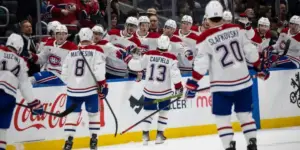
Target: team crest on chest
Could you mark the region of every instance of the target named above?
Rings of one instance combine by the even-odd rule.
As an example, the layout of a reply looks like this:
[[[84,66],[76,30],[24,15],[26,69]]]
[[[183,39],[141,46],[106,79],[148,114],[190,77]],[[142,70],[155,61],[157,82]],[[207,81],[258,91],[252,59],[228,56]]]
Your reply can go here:
[[[53,66],[60,66],[61,58],[55,55],[50,55],[49,58],[49,63]]]

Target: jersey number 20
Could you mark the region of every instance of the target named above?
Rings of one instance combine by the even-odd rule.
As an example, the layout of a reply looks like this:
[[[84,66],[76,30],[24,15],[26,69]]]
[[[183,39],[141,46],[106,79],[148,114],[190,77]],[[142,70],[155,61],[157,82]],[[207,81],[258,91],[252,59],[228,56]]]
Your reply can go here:
[[[221,63],[224,68],[229,66],[233,64],[234,64],[234,60],[233,59],[234,59],[239,62],[242,62],[244,59],[241,53],[240,47],[238,42],[236,41],[232,41],[231,43],[230,41],[229,47],[225,45],[221,45],[216,48],[217,53],[218,52],[223,51],[225,52],[223,52],[224,54],[221,59]],[[235,57],[233,58],[232,58],[232,54]]]

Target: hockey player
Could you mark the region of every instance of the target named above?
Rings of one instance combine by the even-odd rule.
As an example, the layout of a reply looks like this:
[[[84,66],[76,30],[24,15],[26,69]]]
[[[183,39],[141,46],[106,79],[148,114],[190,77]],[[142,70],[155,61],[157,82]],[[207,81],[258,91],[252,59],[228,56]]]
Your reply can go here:
[[[92,45],[93,32],[88,28],[82,28],[79,33],[80,43],[81,46],[79,47],[80,51],[75,49],[71,50],[66,57],[62,69],[62,73],[61,77],[67,86],[67,100],[66,107],[67,107],[75,103],[78,107],[72,113],[67,116],[64,130],[66,137],[66,141],[64,146],[64,150],[72,150],[73,140],[76,130],[76,126],[81,110],[81,105],[85,102],[85,108],[88,113],[89,121],[89,127],[91,139],[90,140],[90,150],[97,150],[97,141],[98,133],[100,129],[100,116],[99,112],[98,95],[101,99],[105,98],[108,92],[108,86],[105,79],[105,61],[103,51],[99,46]],[[97,82],[93,78],[92,74],[94,74],[96,78]],[[88,67],[93,68],[91,73]],[[98,89],[98,86],[95,85],[98,84],[101,89]],[[84,55],[85,59],[81,56]],[[98,90],[102,92],[98,93]]]
[[[34,74],[31,78],[31,82],[34,84],[61,84],[63,83],[60,77],[62,64],[65,58],[71,49],[72,50],[76,50],[78,46],[73,43],[66,40],[67,39],[68,31],[65,25],[58,25],[55,29],[55,40],[48,40],[46,44],[45,43],[45,48],[40,54],[36,55],[37,54],[32,54],[31,60],[35,62],[36,64],[40,64],[42,65],[46,63],[45,70],[41,72]]]
[[[177,26],[175,21],[171,19],[167,20],[163,29],[163,35],[168,36],[170,39],[170,47],[169,52],[177,56],[178,61],[178,65],[182,73],[187,73],[191,71],[192,69],[193,51],[187,47],[180,38],[174,35],[174,33],[176,30]]]
[[[250,150],[257,150],[256,139],[256,125],[252,115],[252,79],[249,73],[245,59],[252,63],[258,73],[258,77],[265,80],[269,77],[269,72],[261,68],[257,50],[255,50],[255,46],[247,39],[240,29],[239,25],[229,24],[223,24],[222,18],[223,14],[223,8],[219,1],[210,1],[207,5],[205,11],[207,15],[209,25],[211,28],[201,34],[198,40],[197,47],[199,50],[194,62],[194,66],[192,75],[192,79],[188,79],[186,86],[187,89],[186,94],[186,98],[194,98],[196,94],[195,90],[199,87],[198,82],[207,72],[209,69],[210,81],[210,90],[213,99],[212,112],[215,116],[219,135],[226,150],[235,150],[235,142],[233,141],[233,130],[231,124],[231,115],[232,105],[234,105],[234,110],[240,123],[248,144],[247,149]]]
[[[175,93],[179,94],[183,92],[183,88],[181,82],[181,76],[180,71],[177,66],[177,59],[175,55],[168,52],[170,45],[170,41],[169,37],[162,35],[157,41],[158,45],[157,50],[153,50],[147,51],[141,58],[138,53],[133,54],[133,59],[130,60],[128,65],[130,69],[137,71],[141,71],[146,69],[146,77],[145,82],[144,93],[145,101],[152,101],[156,99],[168,97],[173,93],[171,89],[172,83],[174,84],[176,90]],[[156,144],[162,144],[165,140],[164,131],[166,127],[168,118],[167,115],[169,109],[169,106],[163,110],[159,112],[156,141]],[[151,117],[144,121],[143,134],[143,144],[147,146],[149,139],[149,132],[153,117]],[[148,105],[144,106],[145,113],[149,114],[158,109],[161,109],[167,106],[171,102],[168,100],[158,104]]]
[[[232,21],[233,18],[232,13],[229,11],[224,11],[223,14],[223,22],[226,23],[232,23],[233,19]]]
[[[188,57],[189,57],[190,61],[192,61],[193,57],[195,53],[196,55],[196,47],[195,49],[197,39],[198,37],[195,33],[190,30],[193,23],[193,20],[191,16],[185,15],[184,15],[181,20],[181,29],[176,30],[173,34],[180,38],[187,49],[185,52]],[[193,55],[193,56],[188,56],[189,55]]]
[[[136,31],[138,26],[138,22],[137,18],[133,17],[128,17],[126,20],[125,25],[125,29],[121,31],[122,30],[114,29],[110,30],[105,38],[105,40],[109,41],[110,42],[116,46],[126,51],[121,52],[123,56],[122,56],[125,61],[121,65],[119,61],[108,61],[107,64],[107,78],[123,78],[128,76],[128,72],[127,65],[125,62],[127,62],[127,59],[126,59],[128,55],[131,50],[138,47],[139,48],[141,47],[141,43],[140,41],[134,34]],[[134,72],[130,72],[128,77],[136,77],[136,73]],[[119,66],[118,68],[114,68],[111,66]],[[118,65],[115,64],[118,63]]]
[[[1,117],[0,126],[0,150],[5,150],[7,142],[6,133],[7,135],[7,129],[9,129],[15,106],[16,106],[16,101],[17,89],[20,89],[21,94],[27,102],[27,105],[32,109],[30,109],[33,115],[38,115],[43,114],[43,106],[40,100],[34,98],[32,90],[32,86],[29,81],[27,73],[28,70],[26,62],[18,55],[22,50],[24,45],[23,40],[21,36],[13,33],[9,37],[6,44],[6,47],[0,47],[0,96],[1,97],[0,104],[0,119]]]
[[[161,37],[160,36],[160,34],[155,32],[149,32],[150,22],[149,18],[146,16],[142,16],[138,18],[139,23],[139,27],[135,34],[135,36],[137,36],[141,43],[141,49],[143,53],[149,50],[155,50],[157,47],[157,38]]]
[[[258,35],[260,39],[261,40],[258,40],[257,39],[258,43],[255,43],[255,40],[252,39],[252,41],[254,45],[258,45],[259,44],[259,50],[262,50],[268,47],[270,43],[271,38],[270,27],[270,22],[268,18],[262,17],[258,20],[258,28],[255,29],[254,32],[255,30],[255,35]],[[259,41],[260,41],[261,41],[260,44]]]
[[[199,26],[192,26],[191,29],[195,34],[199,36],[200,34],[209,28],[208,24],[207,23],[207,19],[205,14],[203,17],[202,24]]]
[[[273,67],[292,68],[300,68],[300,17],[295,15],[291,17],[289,24],[289,28],[286,28],[281,31],[279,38],[276,43],[276,44],[271,47],[268,49],[270,56],[267,57],[270,58],[270,62]],[[279,57],[277,53],[281,54],[284,49],[286,45],[285,45],[287,40],[291,40],[288,51],[286,55],[287,56]],[[271,54],[274,52],[275,50],[275,54]]]
[[[55,28],[59,25],[61,24],[57,21],[51,21],[53,22],[49,22],[47,26],[47,31],[50,36],[49,38],[49,36],[42,38],[40,43],[38,47],[38,53],[39,53],[44,49],[44,45],[46,44],[48,40],[55,40]]]

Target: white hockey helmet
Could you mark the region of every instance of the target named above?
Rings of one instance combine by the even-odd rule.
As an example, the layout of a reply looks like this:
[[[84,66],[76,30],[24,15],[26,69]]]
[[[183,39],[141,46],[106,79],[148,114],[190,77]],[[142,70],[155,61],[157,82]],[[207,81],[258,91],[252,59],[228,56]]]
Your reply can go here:
[[[150,19],[146,16],[141,16],[138,18],[139,24],[142,23],[150,23]]]
[[[258,20],[258,25],[264,25],[269,27],[270,26],[270,22],[268,18],[262,17]]]
[[[205,14],[206,14],[208,19],[210,18],[219,17],[223,17],[223,7],[220,2],[216,0],[213,0],[209,2],[206,6],[205,10]]]
[[[104,32],[104,28],[100,25],[95,25],[92,29],[93,32],[99,33],[103,34]]]
[[[290,22],[291,23],[300,25],[300,17],[296,15],[295,15],[291,17]]]
[[[232,19],[233,17],[231,12],[229,11],[224,11],[223,14],[223,19],[227,21],[232,21]]]
[[[157,46],[158,44],[157,48],[163,50],[168,50],[170,45],[170,38],[168,36],[162,35],[157,39]]]
[[[68,30],[66,26],[61,24],[59,25],[55,28],[55,33],[68,33]]]
[[[181,20],[181,22],[187,22],[193,24],[193,20],[191,16],[187,15],[184,15]]]
[[[22,51],[24,44],[24,42],[21,36],[17,34],[13,33],[8,37],[6,44],[6,46],[8,46],[12,47],[16,50],[18,54]]]
[[[171,19],[168,19],[165,23],[164,27],[165,26],[166,26],[176,29],[177,27],[177,25],[175,21]]]
[[[126,24],[132,24],[136,26],[138,26],[139,22],[138,24],[138,19],[135,17],[128,17],[126,20]]]
[[[92,41],[93,37],[93,31],[89,28],[81,28],[81,29],[78,34],[79,34],[79,37],[81,42],[84,41]]]
[[[55,32],[55,28],[59,25],[61,25],[60,22],[56,21],[52,21],[48,23],[47,28],[47,32],[49,33],[52,32],[50,31]]]

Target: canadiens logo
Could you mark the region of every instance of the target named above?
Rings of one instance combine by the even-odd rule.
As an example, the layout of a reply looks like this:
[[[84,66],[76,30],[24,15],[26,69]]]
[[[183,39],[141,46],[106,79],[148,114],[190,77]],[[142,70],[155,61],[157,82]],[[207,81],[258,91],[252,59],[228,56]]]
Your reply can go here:
[[[280,46],[281,49],[284,49],[285,47],[285,43],[286,42],[282,41],[279,46]]]
[[[55,55],[50,55],[49,58],[49,63],[53,66],[60,66],[61,58]]]

